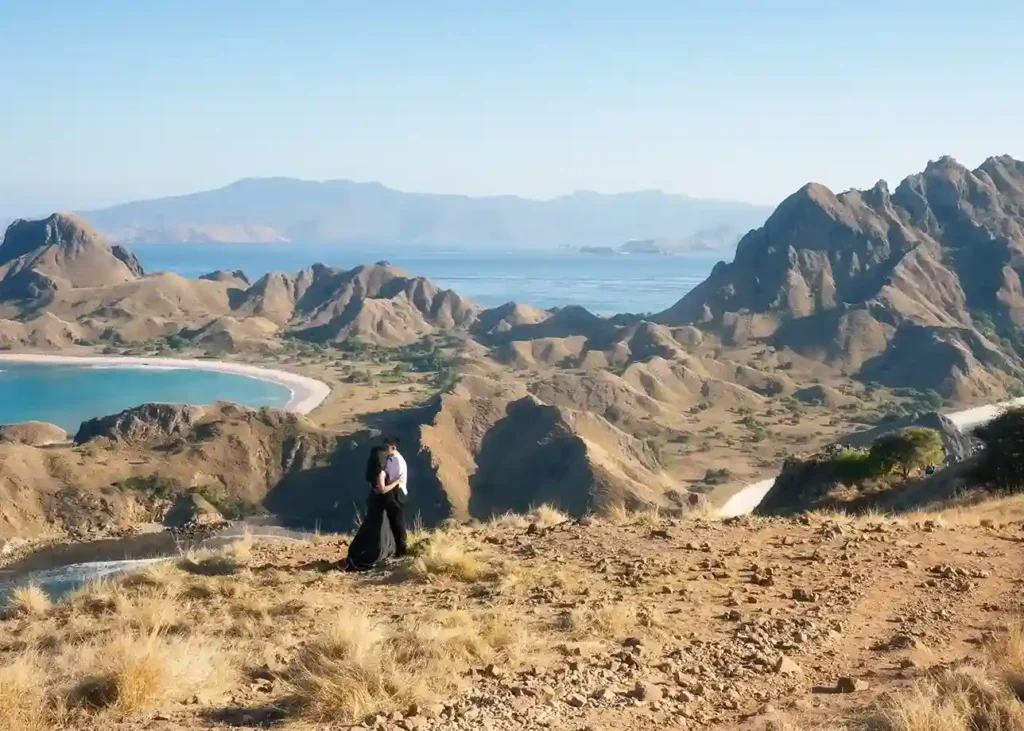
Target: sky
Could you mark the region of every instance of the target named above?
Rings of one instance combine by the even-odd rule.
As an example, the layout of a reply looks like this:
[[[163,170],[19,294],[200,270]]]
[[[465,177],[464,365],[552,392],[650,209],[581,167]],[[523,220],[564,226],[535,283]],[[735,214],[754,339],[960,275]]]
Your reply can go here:
[[[243,177],[273,176],[378,181],[400,190],[546,198],[582,189],[610,192],[653,189],[695,196],[774,204],[809,180],[840,190],[900,179],[946,153],[972,167],[995,153],[1024,158],[1024,48],[1017,39],[1024,20],[1024,2],[1008,1],[654,0],[607,1],[305,0],[0,0],[0,218],[216,188]]]

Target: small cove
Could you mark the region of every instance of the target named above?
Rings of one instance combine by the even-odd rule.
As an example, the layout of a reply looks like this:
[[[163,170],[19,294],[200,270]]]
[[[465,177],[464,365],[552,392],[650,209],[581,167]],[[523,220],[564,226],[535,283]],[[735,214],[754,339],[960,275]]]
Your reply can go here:
[[[146,402],[164,402],[200,405],[226,400],[254,407],[286,405],[293,394],[287,387],[265,380],[232,373],[190,368],[157,367],[136,365],[114,366],[86,366],[12,362],[2,362],[0,366],[0,423],[15,423],[27,421],[43,421],[56,424],[74,435],[83,420],[118,412]]]

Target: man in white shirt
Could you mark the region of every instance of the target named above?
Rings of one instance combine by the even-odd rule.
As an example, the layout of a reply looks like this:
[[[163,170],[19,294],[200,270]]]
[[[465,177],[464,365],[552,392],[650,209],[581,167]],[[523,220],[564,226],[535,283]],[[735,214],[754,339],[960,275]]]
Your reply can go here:
[[[385,439],[385,446],[387,457],[384,468],[385,475],[384,498],[384,507],[396,544],[396,556],[401,557],[407,553],[407,539],[403,511],[408,495],[407,483],[408,479],[408,468],[405,460],[398,449],[399,441],[396,437],[390,436]]]

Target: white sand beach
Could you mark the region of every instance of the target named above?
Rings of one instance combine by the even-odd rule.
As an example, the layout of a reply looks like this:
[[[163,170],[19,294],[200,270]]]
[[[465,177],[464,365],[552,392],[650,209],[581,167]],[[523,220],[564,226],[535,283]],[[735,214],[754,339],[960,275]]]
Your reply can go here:
[[[295,413],[307,414],[319,405],[330,393],[330,387],[320,381],[293,373],[240,363],[223,361],[153,357],[103,356],[74,356],[43,354],[5,354],[0,354],[0,362],[37,363],[43,364],[104,367],[167,368],[200,370],[225,372],[262,380],[283,386],[291,391],[291,397],[284,408]]]

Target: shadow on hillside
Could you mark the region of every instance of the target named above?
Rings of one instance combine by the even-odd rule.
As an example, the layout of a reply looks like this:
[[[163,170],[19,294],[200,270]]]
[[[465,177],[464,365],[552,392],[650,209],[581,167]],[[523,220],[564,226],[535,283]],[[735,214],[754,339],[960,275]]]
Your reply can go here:
[[[417,514],[426,526],[433,526],[449,516],[449,504],[428,454],[423,448],[420,439],[420,427],[434,419],[440,407],[440,401],[436,398],[425,406],[382,412],[367,418],[367,428],[339,438],[336,448],[323,463],[304,469],[286,473],[265,497],[263,504],[285,527],[340,532],[353,530],[366,510],[369,488],[364,477],[371,446],[381,443],[386,435],[397,435],[409,468],[409,503],[406,509],[407,520],[412,520]]]
[[[534,505],[550,503],[575,516],[585,514],[590,507],[590,487],[594,477],[588,463],[585,448],[580,439],[567,430],[561,422],[556,407],[536,404],[527,398],[509,404],[505,416],[490,429],[483,439],[477,459],[477,470],[470,481],[470,514],[479,518],[511,511],[524,512]]]

